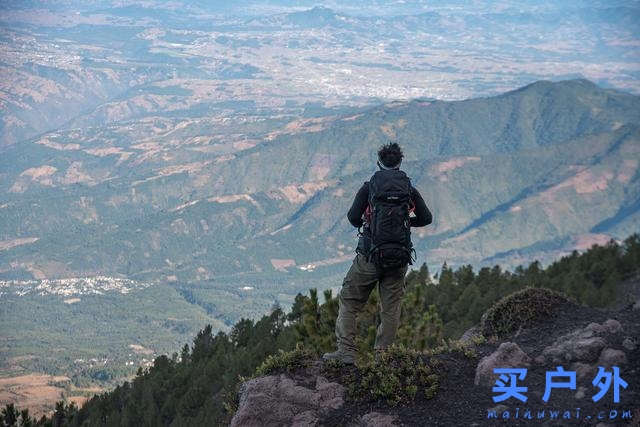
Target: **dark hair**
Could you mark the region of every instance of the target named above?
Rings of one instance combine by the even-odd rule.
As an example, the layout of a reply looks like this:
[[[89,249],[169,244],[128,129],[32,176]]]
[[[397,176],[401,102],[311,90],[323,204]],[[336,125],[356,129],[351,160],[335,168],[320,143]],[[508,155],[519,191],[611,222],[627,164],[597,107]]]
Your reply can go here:
[[[388,168],[394,168],[399,166],[404,156],[400,147],[397,143],[388,143],[380,147],[378,151],[378,161],[383,165]]]

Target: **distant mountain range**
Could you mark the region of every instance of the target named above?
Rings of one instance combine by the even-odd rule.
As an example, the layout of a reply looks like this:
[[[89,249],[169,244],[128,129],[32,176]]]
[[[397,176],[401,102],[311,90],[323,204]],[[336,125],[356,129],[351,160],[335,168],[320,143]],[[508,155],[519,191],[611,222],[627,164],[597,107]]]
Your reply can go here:
[[[237,122],[218,121],[223,138],[212,134],[212,122],[202,118],[149,116],[103,126],[58,130],[4,149],[0,162],[0,374],[12,377],[17,391],[33,383],[32,372],[47,373],[37,381],[59,381],[75,397],[97,392],[94,386],[111,387],[141,366],[149,366],[155,355],[174,352],[206,324],[225,331],[241,318],[258,318],[274,305],[289,306],[298,292],[307,293],[309,288],[338,288],[353,257],[356,235],[345,216],[358,187],[375,171],[375,152],[380,145],[393,139],[403,146],[406,156],[403,166],[435,215],[433,225],[412,230],[419,264],[426,262],[434,274],[442,264],[512,268],[537,259],[546,262],[577,249],[625,237],[640,230],[640,97],[599,87],[584,79],[553,83],[546,80],[494,97],[453,102],[417,100],[343,111],[320,109],[320,114],[242,123],[240,129],[253,131],[253,139],[232,132]]]
[[[294,120],[251,147],[230,153],[205,150],[196,136],[167,146],[149,137],[134,141],[106,137],[106,133],[119,133],[118,128],[63,131],[8,149],[0,159],[2,204],[0,277],[10,279],[75,277],[102,274],[147,281],[182,283],[208,283],[270,288],[270,298],[308,288],[311,282],[334,287],[353,255],[355,232],[344,216],[358,187],[375,171],[375,150],[389,139],[401,143],[407,156],[402,164],[434,213],[434,225],[412,231],[420,263],[481,266],[497,263],[511,267],[538,259],[549,260],[561,253],[626,236],[639,229],[640,97],[600,88],[585,79],[554,83],[542,81],[499,96],[456,102],[428,101],[394,102],[353,114]],[[147,123],[154,135],[163,136],[161,122]],[[288,286],[272,288],[275,282]]]
[[[377,1],[322,2],[298,1],[259,2],[255,0],[227,3],[202,1],[192,2],[82,1],[57,2],[32,1],[0,5],[0,148],[60,129],[96,127],[148,117],[229,118],[251,113],[251,120],[292,119],[310,106],[364,107],[399,99],[431,98],[454,100],[493,95],[542,79],[555,80],[586,77],[601,85],[639,94],[636,48],[639,38],[640,7],[632,0],[584,2],[469,2]]]
[[[57,388],[76,396],[92,394],[151,364],[155,355],[176,351],[208,323],[214,331],[227,330],[241,318],[258,318],[275,305],[290,306],[297,292],[339,287],[354,255],[356,231],[345,218],[355,192],[375,170],[375,152],[382,143],[398,141],[407,154],[403,166],[435,215],[433,225],[413,230],[419,265],[426,263],[434,275],[442,265],[510,268],[537,260],[548,262],[577,249],[625,237],[640,230],[640,92],[637,49],[640,6],[633,0],[559,2],[520,0],[509,3],[448,1],[326,1],[298,0],[217,2],[80,0],[31,1],[0,5],[0,377],[15,377],[34,386],[58,378]],[[15,389],[10,380],[0,383],[0,402]]]

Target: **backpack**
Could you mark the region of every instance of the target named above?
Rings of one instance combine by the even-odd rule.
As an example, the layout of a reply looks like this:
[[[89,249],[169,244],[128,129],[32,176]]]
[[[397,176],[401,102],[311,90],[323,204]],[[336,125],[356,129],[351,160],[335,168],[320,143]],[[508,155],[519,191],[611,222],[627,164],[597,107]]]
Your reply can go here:
[[[413,263],[412,255],[414,251],[410,236],[410,221],[409,214],[412,210],[411,189],[410,180],[404,172],[399,170],[379,170],[369,180],[369,222],[371,245],[368,255],[368,261],[373,263],[382,271],[400,268]]]

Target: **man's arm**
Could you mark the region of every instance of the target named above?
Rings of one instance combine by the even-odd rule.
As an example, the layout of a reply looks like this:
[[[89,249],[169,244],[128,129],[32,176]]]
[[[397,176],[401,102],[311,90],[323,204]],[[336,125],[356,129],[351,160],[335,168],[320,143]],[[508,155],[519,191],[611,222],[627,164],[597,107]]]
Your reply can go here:
[[[368,186],[368,182],[365,182],[359,190],[356,195],[351,207],[347,213],[347,217],[350,223],[355,227],[359,227],[363,225],[362,216],[366,209],[368,202],[369,191]]]
[[[410,217],[410,223],[411,227],[420,227],[425,226],[432,223],[433,218],[432,215],[418,190],[412,187],[412,198],[414,202],[415,206],[415,217]]]

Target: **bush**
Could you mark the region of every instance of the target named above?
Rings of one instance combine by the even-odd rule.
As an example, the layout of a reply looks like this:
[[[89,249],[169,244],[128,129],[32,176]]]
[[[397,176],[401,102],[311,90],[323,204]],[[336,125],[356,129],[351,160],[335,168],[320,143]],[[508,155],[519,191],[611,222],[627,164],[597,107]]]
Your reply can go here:
[[[487,341],[483,336],[474,336],[471,343],[465,343],[459,340],[446,340],[443,344],[432,349],[427,350],[426,353],[433,356],[441,354],[457,352],[471,359],[477,358],[477,354],[473,345],[480,345]]]
[[[427,399],[434,397],[438,387],[438,378],[434,371],[436,362],[432,361],[427,364],[422,353],[398,345],[390,347],[387,351],[379,352],[377,358],[370,357],[366,363],[359,367],[359,371],[356,377],[347,378],[349,394],[352,399],[357,400],[373,401],[381,399],[392,406],[414,400],[419,390],[423,391]]]
[[[257,367],[254,376],[260,376],[267,375],[278,372],[292,372],[300,368],[306,367],[315,356],[313,352],[304,348],[301,343],[297,343],[296,348],[293,350],[287,352],[280,350],[275,354],[268,356],[261,365]]]
[[[557,292],[544,288],[538,288],[528,287],[504,297],[495,303],[482,315],[481,322],[481,328],[482,334],[486,337],[493,335],[502,336],[506,335],[522,327],[528,327],[534,321],[550,314],[557,305],[565,303],[569,301],[567,297]]]

